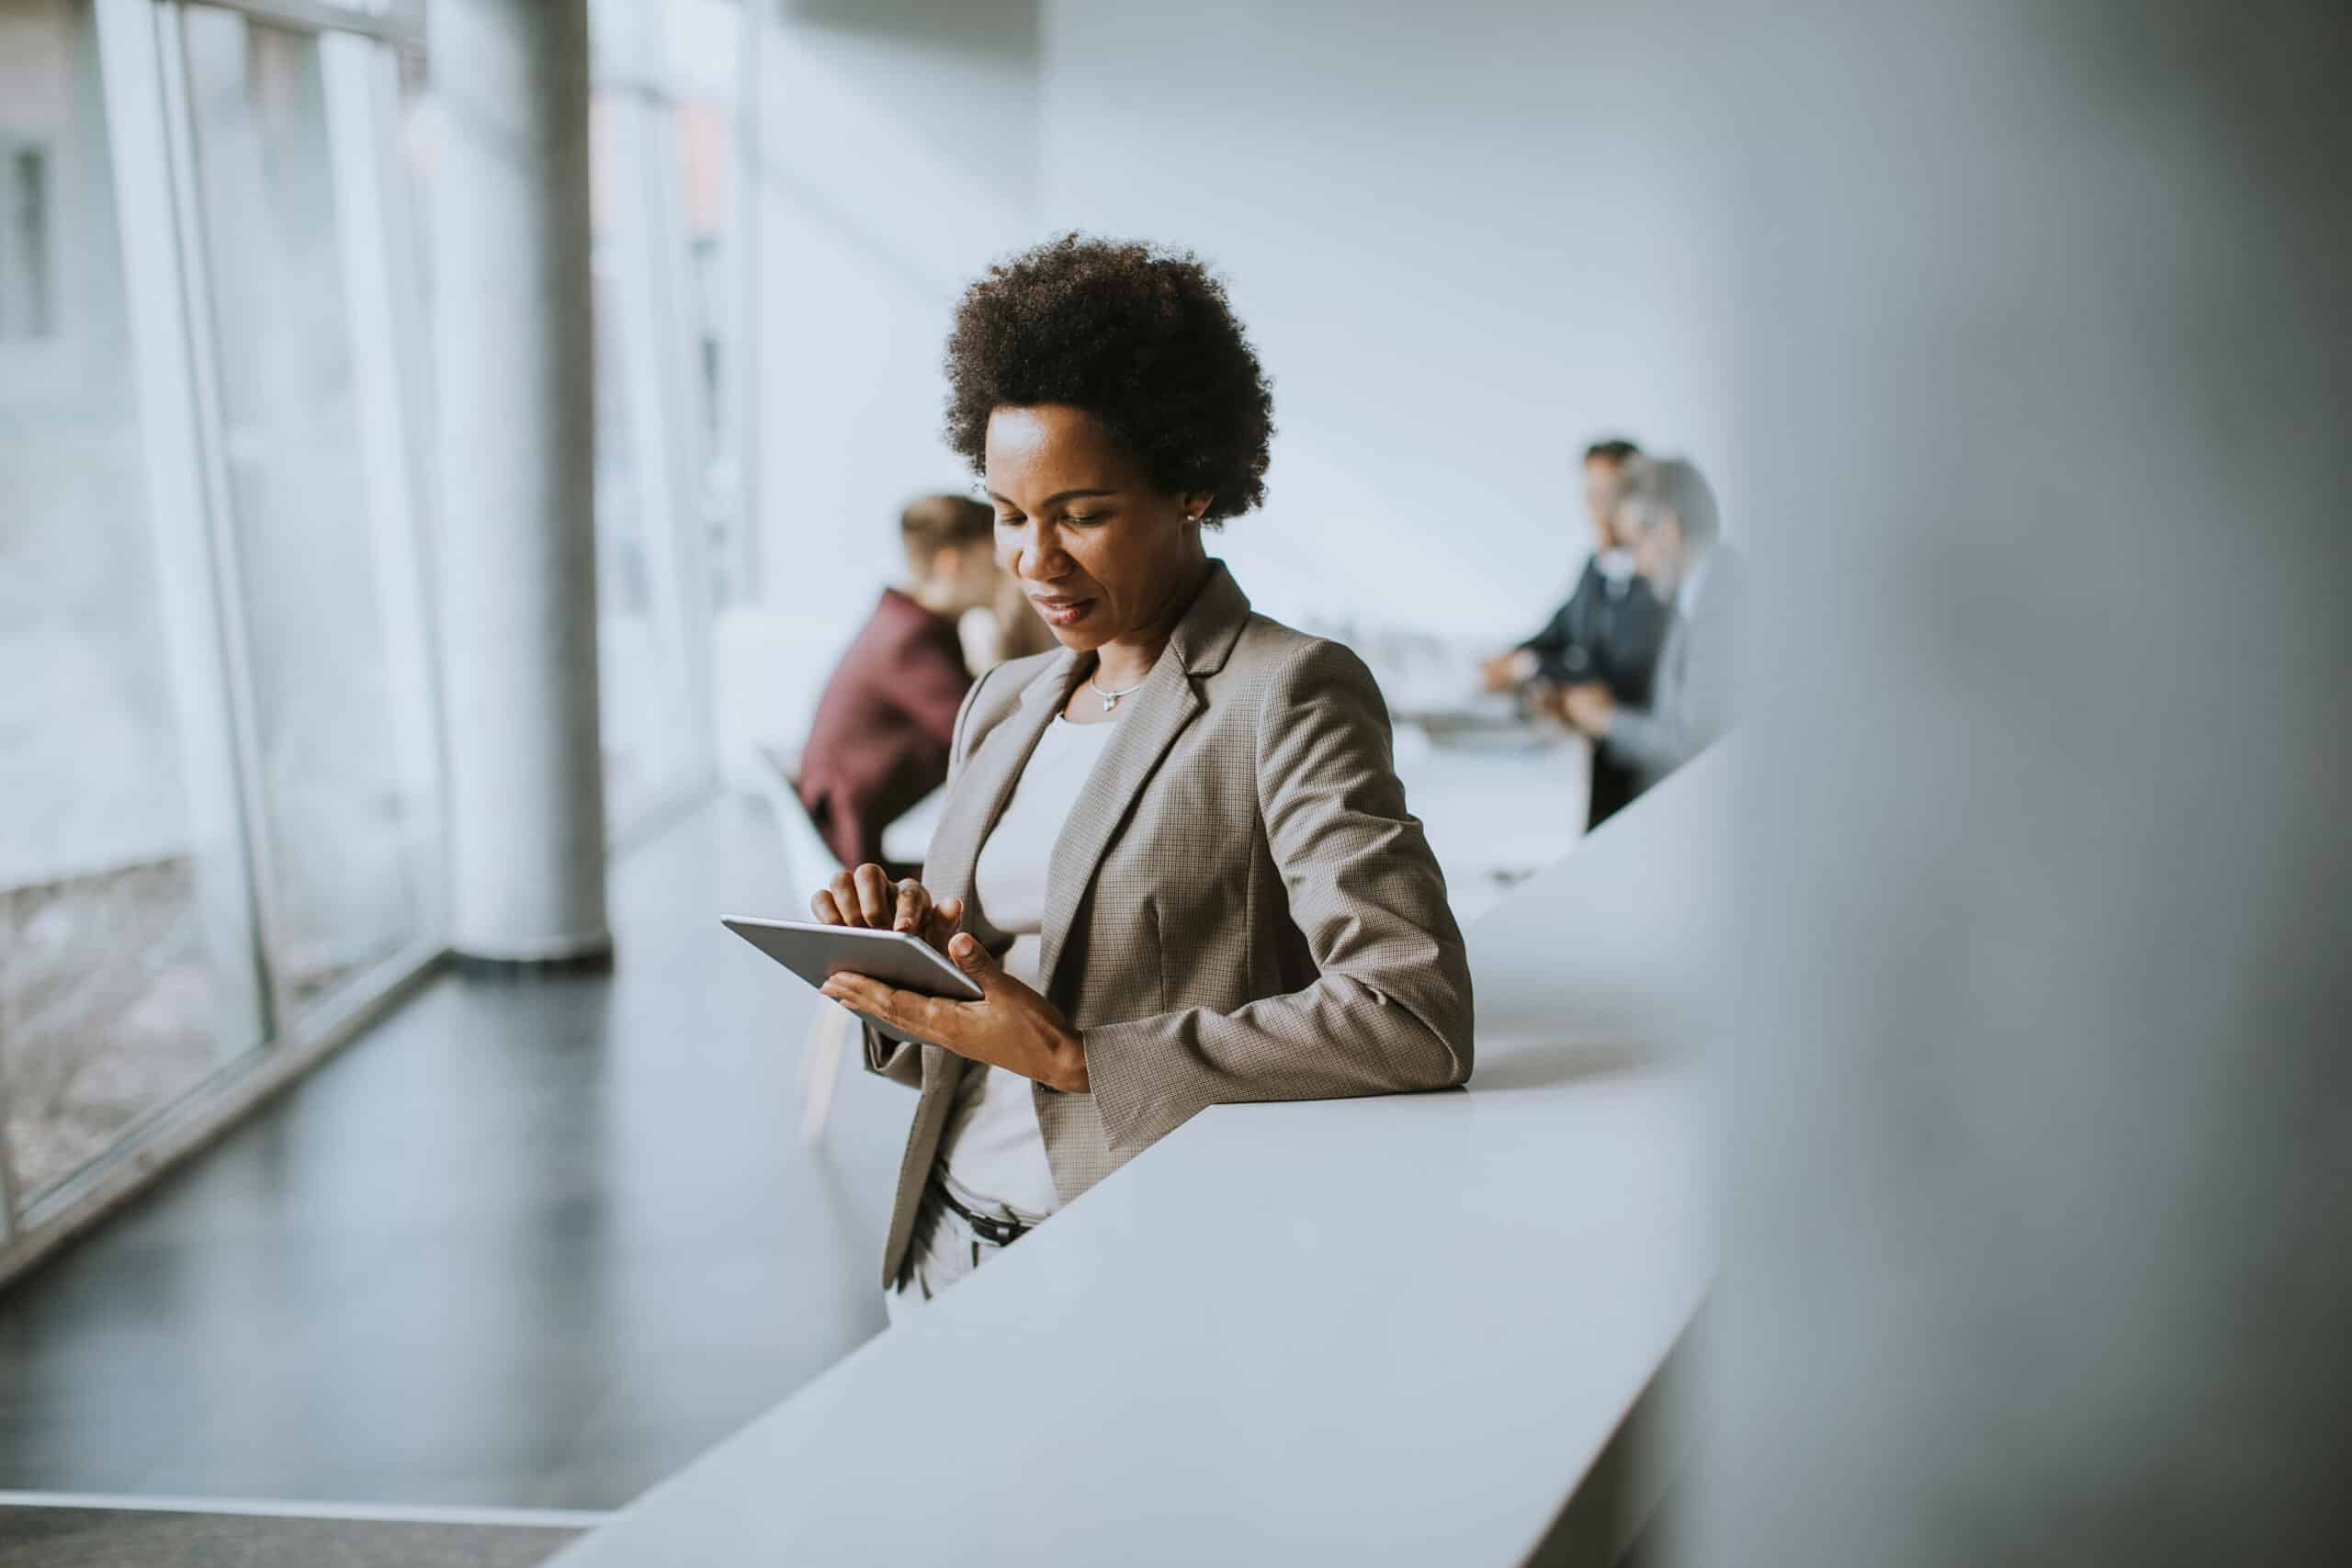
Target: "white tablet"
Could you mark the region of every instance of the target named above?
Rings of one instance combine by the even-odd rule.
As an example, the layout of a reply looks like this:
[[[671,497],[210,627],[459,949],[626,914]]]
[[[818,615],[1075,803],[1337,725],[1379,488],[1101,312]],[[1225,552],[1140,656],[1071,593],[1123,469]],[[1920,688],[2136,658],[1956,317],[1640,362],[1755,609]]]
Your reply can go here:
[[[721,923],[815,987],[834,973],[846,972],[865,976],[899,988],[939,998],[977,1000],[982,994],[978,984],[927,942],[910,933],[837,925],[731,916]],[[912,1038],[859,1013],[888,1038],[905,1040]]]

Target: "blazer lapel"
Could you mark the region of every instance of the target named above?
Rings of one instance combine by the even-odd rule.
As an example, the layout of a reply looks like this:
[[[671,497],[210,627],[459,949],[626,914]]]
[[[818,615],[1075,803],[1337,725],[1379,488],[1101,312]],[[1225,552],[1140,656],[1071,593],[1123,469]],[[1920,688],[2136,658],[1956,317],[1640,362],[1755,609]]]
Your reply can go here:
[[[1075,911],[1117,829],[1173,741],[1204,704],[1192,682],[1176,649],[1165,649],[1126,715],[1118,720],[1056,842],[1049,863],[1046,908],[1041,929],[1038,972],[1040,992],[1051,996],[1056,967]]]
[[[1221,561],[1214,561],[1199,592],[1108,742],[1058,838],[1049,862],[1046,903],[1041,929],[1038,973],[1040,993],[1052,997],[1057,967],[1075,915],[1110,843],[1175,739],[1206,705],[1193,677],[1219,668],[1248,617],[1249,603]]]
[[[1035,744],[1061,704],[1074,657],[1066,653],[1033,678],[1013,712],[998,724],[969,755],[928,849],[922,877],[935,898],[960,897],[967,908],[964,929],[970,929],[977,853],[1001,813]],[[964,1058],[937,1044],[922,1046],[925,1095],[960,1077]]]
[[[932,840],[922,875],[934,898],[959,897],[970,908],[977,856],[1010,798],[1015,784],[1043,732],[1060,707],[1076,657],[1066,652],[1030,681],[1013,712],[993,728],[969,756]]]

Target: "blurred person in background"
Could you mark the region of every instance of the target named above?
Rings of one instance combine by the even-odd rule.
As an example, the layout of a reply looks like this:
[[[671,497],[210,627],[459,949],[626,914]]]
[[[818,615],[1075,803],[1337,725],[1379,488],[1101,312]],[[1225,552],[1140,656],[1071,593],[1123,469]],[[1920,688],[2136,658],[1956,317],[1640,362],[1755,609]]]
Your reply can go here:
[[[1058,646],[1052,632],[1031,602],[1018,577],[1002,572],[993,611],[998,632],[996,660],[1004,661],[1046,652]]]
[[[1641,456],[1634,442],[1607,438],[1588,446],[1583,462],[1583,492],[1594,531],[1594,544],[1573,594],[1535,636],[1482,664],[1481,681],[1487,691],[1523,690],[1541,706],[1549,694],[1566,687],[1598,682],[1617,703],[1639,707],[1650,702],[1653,675],[1669,620],[1666,605],[1636,570],[1631,541],[1618,535],[1617,518],[1629,468]],[[1633,769],[1598,749],[1592,763],[1587,829],[1596,827],[1634,797],[1640,783]]]
[[[960,302],[949,347],[951,445],[982,472],[994,506],[997,549],[1061,646],[984,675],[957,722],[949,794],[921,883],[862,863],[813,897],[818,919],[920,934],[978,985],[978,1001],[931,998],[843,971],[824,994],[925,1045],[865,1032],[866,1066],[921,1090],[884,1253],[883,1284],[894,1320],[946,1288],[1208,1105],[1435,1089],[1464,1082],[1473,1067],[1471,976],[1438,864],[1394,770],[1387,705],[1357,654],[1258,615],[1203,533],[1261,504],[1271,450],[1272,397],[1223,285],[1190,254],[1069,236],[994,267]]]
[[[884,589],[879,603],[828,681],[802,753],[797,786],[800,800],[835,855],[846,865],[881,862],[884,829],[945,782],[956,711],[972,683],[958,634],[958,618],[972,608],[994,606],[1001,577],[995,565],[990,508],[969,497],[934,493],[911,502],[900,516],[900,534],[910,576],[902,585]]]
[[[1018,581],[1000,571],[998,589],[990,606],[966,612],[958,624],[967,667],[977,679],[996,664],[1046,651],[1058,645],[1022,590]]]
[[[1596,741],[1598,753],[1634,773],[1639,787],[1647,787],[1698,753],[1732,725],[1736,620],[1741,568],[1736,553],[1720,540],[1720,516],[1713,491],[1696,467],[1683,458],[1637,459],[1616,517],[1619,534],[1633,539],[1638,571],[1673,610],[1647,704],[1625,703],[1600,680],[1563,687],[1547,700],[1553,711]]]

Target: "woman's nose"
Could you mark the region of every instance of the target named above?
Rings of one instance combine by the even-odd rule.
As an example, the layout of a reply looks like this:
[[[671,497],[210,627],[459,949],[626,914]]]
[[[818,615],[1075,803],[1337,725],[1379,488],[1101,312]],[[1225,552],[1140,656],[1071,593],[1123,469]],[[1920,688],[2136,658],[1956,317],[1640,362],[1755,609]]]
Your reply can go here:
[[[1034,525],[1020,545],[1016,560],[1017,574],[1027,581],[1044,582],[1067,573],[1068,568],[1066,553],[1059,548],[1058,543],[1046,531]]]

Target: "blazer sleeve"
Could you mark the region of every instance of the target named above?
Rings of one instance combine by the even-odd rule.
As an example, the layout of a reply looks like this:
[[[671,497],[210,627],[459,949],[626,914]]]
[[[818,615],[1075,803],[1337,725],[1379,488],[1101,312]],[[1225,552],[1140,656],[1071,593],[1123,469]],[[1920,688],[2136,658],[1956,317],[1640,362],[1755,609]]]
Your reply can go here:
[[[1539,631],[1518,645],[1519,650],[1536,653],[1541,659],[1554,659],[1561,655],[1574,639],[1572,625],[1575,598],[1574,594],[1560,605]],[[1581,580],[1577,592],[1582,592]]]
[[[1464,1083],[1473,1069],[1472,989],[1463,939],[1447,902],[1442,875],[1393,767],[1388,711],[1371,672],[1352,651],[1332,642],[1306,642],[1267,686],[1257,727],[1259,803],[1269,848],[1287,892],[1291,918],[1307,942],[1320,976],[1306,988],[1252,1002],[1228,1014],[1199,1007],[1089,1029],[1084,1035],[1092,1096],[1114,1153],[1143,1148],[1211,1104],[1350,1097],[1444,1088]]]
[[[1663,776],[1697,755],[1731,727],[1734,717],[1733,697],[1736,626],[1727,591],[1719,591],[1718,603],[1705,607],[1681,629],[1687,644],[1677,655],[1671,631],[1649,708],[1618,708],[1611,717],[1601,739],[1614,756],[1654,778]]]
[[[866,1069],[913,1088],[921,1088],[922,1064],[919,1046],[880,1035],[870,1024],[861,1023]],[[973,682],[956,710],[950,735],[948,781],[944,787],[954,788],[967,753],[967,731],[969,715],[993,668]]]
[[[1593,620],[1600,587],[1597,572],[1588,567],[1572,594],[1540,632],[1519,647],[1536,655],[1538,672],[1544,679],[1566,684],[1591,677],[1594,664],[1593,650],[1589,645],[1589,626]]]

